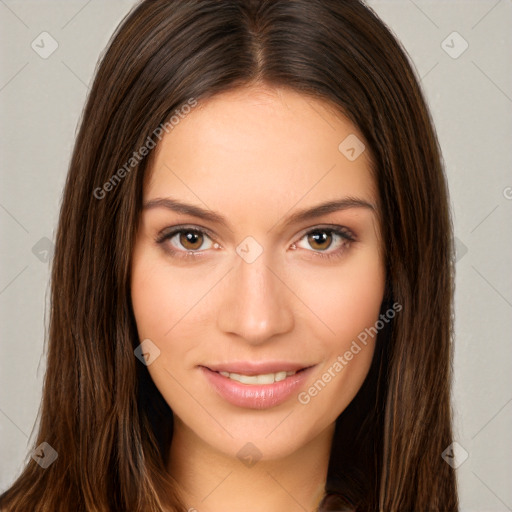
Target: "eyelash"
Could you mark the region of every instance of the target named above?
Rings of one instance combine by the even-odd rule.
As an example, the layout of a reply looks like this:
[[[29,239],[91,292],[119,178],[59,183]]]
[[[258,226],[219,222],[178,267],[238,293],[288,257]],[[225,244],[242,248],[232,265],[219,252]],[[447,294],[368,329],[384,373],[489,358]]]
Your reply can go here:
[[[327,233],[338,236],[342,239],[341,247],[334,251],[328,253],[320,251],[310,250],[304,249],[314,254],[318,257],[326,259],[332,259],[339,258],[344,254],[346,249],[351,243],[356,241],[355,237],[351,231],[344,227],[340,226],[318,226],[306,232],[299,238],[298,242],[309,235],[319,233]],[[193,226],[183,225],[179,225],[171,228],[167,228],[160,232],[155,239],[156,244],[162,245],[168,240],[172,239],[177,234],[190,232],[207,236],[215,243],[212,234],[207,230]],[[187,250],[181,251],[173,249],[168,246],[164,249],[173,257],[184,258],[198,258],[201,251]]]

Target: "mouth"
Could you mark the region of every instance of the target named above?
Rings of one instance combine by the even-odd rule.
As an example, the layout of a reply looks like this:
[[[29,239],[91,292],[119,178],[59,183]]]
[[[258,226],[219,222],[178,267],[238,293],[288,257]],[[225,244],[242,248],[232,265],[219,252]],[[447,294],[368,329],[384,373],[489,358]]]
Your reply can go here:
[[[212,389],[222,398],[234,406],[251,409],[267,409],[281,404],[290,399],[293,394],[305,386],[315,365],[306,366],[285,364],[281,365],[281,369],[276,369],[276,364],[266,365],[264,369],[260,370],[253,365],[236,365],[208,367],[204,366],[199,367]],[[234,366],[237,366],[236,371],[232,371]],[[269,371],[271,365],[273,371]],[[240,369],[241,366],[246,369]]]
[[[301,368],[303,369],[292,371],[284,371],[284,370],[273,373],[250,375],[232,372],[222,371],[216,372],[223,376],[240,383],[248,385],[261,385],[274,384],[272,383],[283,381],[287,378],[305,370],[307,368]]]

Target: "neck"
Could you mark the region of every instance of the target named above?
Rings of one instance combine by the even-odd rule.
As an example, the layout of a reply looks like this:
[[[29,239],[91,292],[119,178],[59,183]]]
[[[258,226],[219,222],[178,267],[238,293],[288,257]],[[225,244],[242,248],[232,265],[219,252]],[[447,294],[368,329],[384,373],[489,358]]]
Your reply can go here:
[[[254,463],[248,456],[245,462],[219,451],[199,438],[175,416],[174,430],[169,465],[169,472],[178,483],[182,491],[182,498],[190,512],[262,512],[281,512],[285,510],[289,512],[315,512],[324,494],[330,452],[334,430],[334,423],[316,437],[296,451],[282,458],[268,460],[264,457]]]

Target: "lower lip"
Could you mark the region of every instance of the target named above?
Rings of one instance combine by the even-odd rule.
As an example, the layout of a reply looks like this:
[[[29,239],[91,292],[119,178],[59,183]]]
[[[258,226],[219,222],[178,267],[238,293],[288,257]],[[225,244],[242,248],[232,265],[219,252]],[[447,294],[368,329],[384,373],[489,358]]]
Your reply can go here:
[[[205,367],[201,366],[201,369],[215,390],[226,400],[235,406],[253,409],[265,409],[274,407],[284,402],[303,385],[305,381],[309,376],[313,367],[307,368],[278,382],[272,384],[256,385],[243,384],[222,375]]]

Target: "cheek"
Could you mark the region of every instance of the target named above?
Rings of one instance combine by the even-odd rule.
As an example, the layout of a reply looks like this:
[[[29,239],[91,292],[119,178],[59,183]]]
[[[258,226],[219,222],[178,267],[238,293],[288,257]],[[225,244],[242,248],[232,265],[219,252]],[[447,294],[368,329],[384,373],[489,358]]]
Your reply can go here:
[[[384,293],[385,283],[385,274],[384,267],[376,251],[366,250],[354,254],[339,266],[319,269],[306,268],[295,281],[298,296],[300,296],[314,314],[309,316],[318,338],[323,344],[327,352],[344,350],[365,328],[372,325],[377,321]]]
[[[131,279],[131,294],[134,313],[140,337],[148,337],[163,341],[172,339],[175,332],[184,328],[195,313],[194,306],[207,292],[212,280],[205,272],[189,271],[181,269],[173,269],[171,265],[167,265],[164,257],[147,248],[134,251]]]
[[[162,257],[146,246],[135,247],[131,275],[131,298],[139,339],[141,341],[148,338],[158,347],[159,355],[147,368],[153,381],[168,403],[175,405],[187,401],[187,397],[182,393],[180,385],[187,368],[187,355],[191,348],[190,344],[184,343],[185,340],[193,342],[192,324],[188,323],[192,316],[189,312],[191,306],[201,294],[198,285],[182,278],[180,272],[171,272],[170,267],[163,262]]]
[[[187,375],[187,371],[195,366],[201,354],[201,345],[202,333],[209,325],[211,329],[212,291],[218,278],[208,267],[178,268],[167,263],[165,256],[151,248],[148,243],[142,243],[134,249],[131,274],[131,297],[138,334],[140,341],[149,338],[159,349],[159,356],[148,366],[148,370],[157,386],[169,401],[174,401],[175,392],[180,388],[169,374],[177,378],[181,382]]]
[[[349,404],[358,392],[368,373],[374,352],[376,337],[368,336],[368,328],[375,326],[378,319],[385,289],[385,269],[375,253],[361,254],[348,264],[326,273],[323,280],[320,273],[315,272],[316,280],[311,281],[304,275],[301,282],[310,284],[302,287],[302,293],[309,298],[308,304],[323,322],[313,321],[316,346],[324,356],[322,364],[298,399],[304,407],[302,411],[303,417],[311,419],[316,418],[316,423],[323,425],[335,420]]]
[[[177,305],[176,294],[168,294],[167,281],[164,276],[161,267],[151,263],[149,259],[140,258],[134,262],[132,273],[131,287],[132,301],[135,317],[140,338],[162,339],[167,331],[172,327],[174,312]]]

